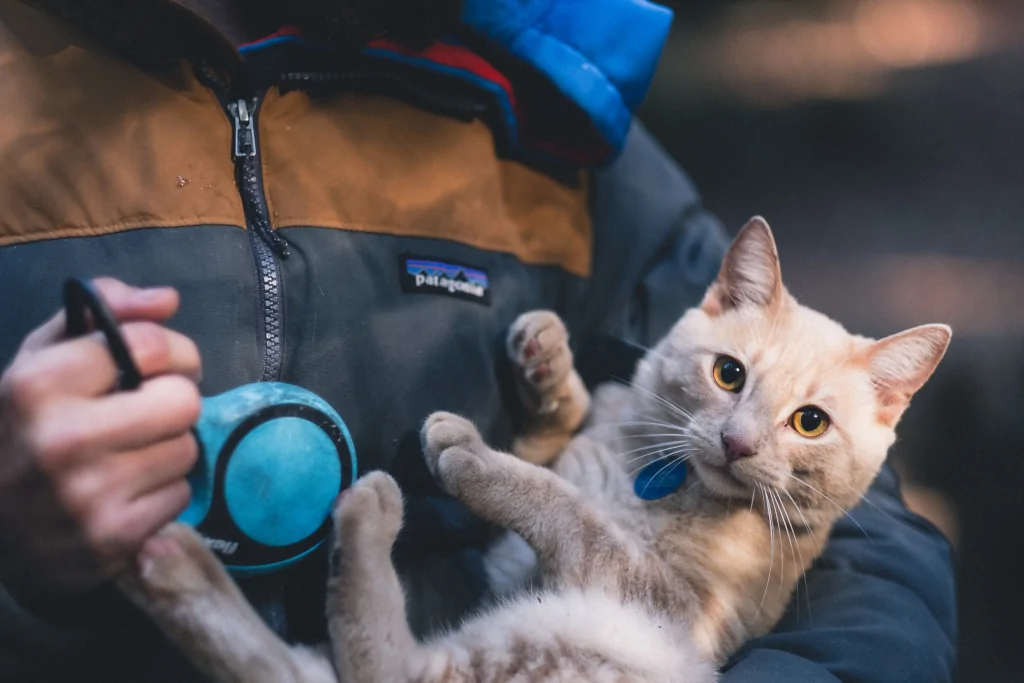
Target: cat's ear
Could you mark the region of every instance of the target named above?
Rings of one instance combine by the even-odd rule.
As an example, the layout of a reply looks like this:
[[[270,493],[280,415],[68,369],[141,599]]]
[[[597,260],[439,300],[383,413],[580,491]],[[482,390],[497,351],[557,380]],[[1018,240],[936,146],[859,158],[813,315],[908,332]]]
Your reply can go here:
[[[911,397],[920,389],[931,376],[944,355],[952,337],[952,330],[948,325],[932,324],[913,328],[873,343],[865,351],[864,359],[867,363],[881,408],[880,418],[890,425],[894,424],[910,402]]]
[[[762,217],[754,217],[741,229],[724,258],[717,279],[708,290],[700,307],[709,315],[717,315],[725,311],[747,304],[768,307],[780,300],[783,292],[778,255],[771,229]]]

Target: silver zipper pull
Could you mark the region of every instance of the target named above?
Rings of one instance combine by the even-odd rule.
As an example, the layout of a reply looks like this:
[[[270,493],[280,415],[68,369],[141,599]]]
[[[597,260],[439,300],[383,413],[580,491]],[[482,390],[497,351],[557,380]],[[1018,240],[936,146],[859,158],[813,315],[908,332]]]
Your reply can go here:
[[[255,156],[256,152],[255,138],[251,118],[246,100],[240,99],[228,105],[228,110],[232,114],[234,122],[234,154],[236,158],[249,157]]]

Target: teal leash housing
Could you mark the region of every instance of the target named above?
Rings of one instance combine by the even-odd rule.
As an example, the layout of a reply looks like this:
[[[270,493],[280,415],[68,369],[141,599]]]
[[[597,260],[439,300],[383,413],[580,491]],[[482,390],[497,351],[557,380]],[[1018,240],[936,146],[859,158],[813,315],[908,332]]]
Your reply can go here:
[[[267,574],[297,562],[320,546],[331,532],[331,510],[339,493],[351,485],[358,475],[358,462],[353,440],[343,419],[326,401],[304,388],[281,382],[256,382],[204,399],[201,414],[193,430],[199,449],[199,458],[188,479],[193,495],[178,520],[195,527],[233,575]],[[68,337],[83,335],[91,329],[86,313],[90,313],[92,326],[103,333],[119,370],[119,391],[136,390],[143,382],[115,321],[98,292],[87,281],[71,278],[64,285]]]

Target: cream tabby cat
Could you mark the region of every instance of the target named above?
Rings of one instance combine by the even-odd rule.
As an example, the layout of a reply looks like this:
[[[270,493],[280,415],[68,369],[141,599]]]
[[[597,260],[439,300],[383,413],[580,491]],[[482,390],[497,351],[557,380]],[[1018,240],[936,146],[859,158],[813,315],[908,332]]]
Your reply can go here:
[[[716,667],[744,641],[769,631],[780,617],[800,576],[822,550],[836,519],[860,500],[884,461],[901,414],[938,364],[951,338],[948,326],[922,326],[879,341],[853,336],[827,317],[799,305],[783,287],[772,233],[762,219],[754,219],[740,232],[709,292],[640,363],[631,385],[600,388],[582,433],[567,443],[569,433],[580,424],[590,400],[572,366],[562,322],[549,313],[526,314],[512,329],[509,352],[522,371],[521,390],[537,421],[517,444],[518,458],[489,449],[471,423],[450,413],[432,415],[421,430],[426,461],[444,487],[477,514],[514,531],[536,551],[541,588],[517,594],[429,642],[416,642],[407,626],[403,594],[389,554],[402,520],[402,500],[395,482],[382,472],[365,475],[339,502],[335,514],[337,549],[328,607],[332,655],[286,646],[261,624],[219,564],[190,530],[172,524],[142,549],[137,575],[123,578],[122,587],[202,669],[221,682],[471,683],[517,681],[713,682]],[[632,477],[643,465],[663,459],[667,467],[689,467],[687,483],[668,496],[650,502],[635,495]],[[494,555],[489,562],[496,576],[514,557]],[[495,551],[516,550],[514,536]]]

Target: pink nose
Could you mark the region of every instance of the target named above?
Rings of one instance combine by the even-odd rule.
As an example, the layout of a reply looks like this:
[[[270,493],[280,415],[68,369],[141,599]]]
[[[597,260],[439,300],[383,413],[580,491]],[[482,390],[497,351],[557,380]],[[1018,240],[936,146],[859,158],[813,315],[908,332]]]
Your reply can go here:
[[[732,435],[727,435],[723,433],[721,437],[727,461],[731,463],[743,458],[754,456],[754,446],[748,441],[740,437]]]

